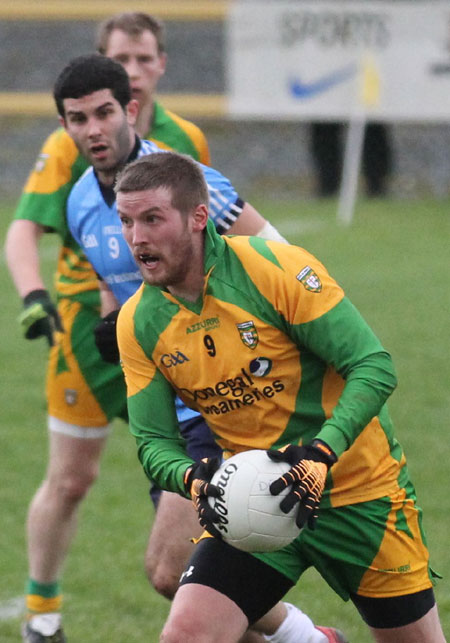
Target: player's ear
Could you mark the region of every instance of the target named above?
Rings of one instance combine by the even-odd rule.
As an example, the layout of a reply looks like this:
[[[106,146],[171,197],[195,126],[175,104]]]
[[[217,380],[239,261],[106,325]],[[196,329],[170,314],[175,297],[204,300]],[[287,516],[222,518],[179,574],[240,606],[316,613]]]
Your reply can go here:
[[[136,123],[139,107],[138,101],[135,99],[131,99],[129,103],[127,104],[126,108],[127,120],[129,124],[129,125],[134,126]]]
[[[60,115],[58,115],[58,119],[59,123],[62,127],[66,129],[66,123],[64,118]]]
[[[192,231],[202,231],[206,227],[208,219],[208,207],[204,204],[199,204],[195,209],[192,216],[193,220]]]
[[[162,52],[159,56],[159,72],[160,76],[159,77],[163,76],[166,70],[167,60],[167,54]]]

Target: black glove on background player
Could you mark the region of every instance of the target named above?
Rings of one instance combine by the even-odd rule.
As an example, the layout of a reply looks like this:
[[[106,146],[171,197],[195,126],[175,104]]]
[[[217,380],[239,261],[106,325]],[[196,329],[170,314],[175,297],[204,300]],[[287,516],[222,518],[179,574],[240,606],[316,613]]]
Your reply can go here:
[[[120,360],[117,338],[116,331],[117,319],[119,312],[118,308],[102,318],[98,325],[94,328],[95,343],[103,360],[112,364],[118,364]]]
[[[36,289],[27,294],[23,299],[24,306],[24,310],[19,316],[18,320],[26,339],[32,340],[42,336],[46,337],[50,347],[54,345],[54,339],[53,335],[55,331],[63,332],[62,322],[55,306],[53,303],[47,290],[43,289]]]
[[[273,461],[286,462],[291,465],[291,469],[284,475],[271,483],[270,488],[271,495],[277,495],[286,488],[290,486],[290,490],[280,503],[281,510],[285,513],[289,513],[296,503],[299,503],[296,518],[297,527],[301,528],[307,523],[309,528],[314,529],[319,505],[325,484],[326,477],[329,469],[337,460],[336,454],[325,443],[319,440],[315,440],[311,443],[304,446],[290,445],[280,450],[270,450],[266,452]]]
[[[184,481],[186,490],[190,495],[195,508],[197,512],[200,525],[212,535],[219,539],[223,538],[214,524],[220,522],[220,517],[209,503],[207,498],[214,497],[220,497],[223,491],[215,485],[211,484],[211,479],[221,464],[221,459],[218,457],[206,458],[188,468],[185,474]]]

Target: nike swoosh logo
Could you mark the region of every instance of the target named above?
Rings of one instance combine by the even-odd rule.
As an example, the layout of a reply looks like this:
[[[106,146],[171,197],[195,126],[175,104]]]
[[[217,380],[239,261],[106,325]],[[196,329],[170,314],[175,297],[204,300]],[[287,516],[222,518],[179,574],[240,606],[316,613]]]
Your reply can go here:
[[[296,98],[304,99],[313,97],[328,90],[329,89],[353,77],[357,71],[357,65],[353,63],[352,64],[321,77],[314,81],[305,83],[300,78],[294,79],[290,82],[290,93]]]

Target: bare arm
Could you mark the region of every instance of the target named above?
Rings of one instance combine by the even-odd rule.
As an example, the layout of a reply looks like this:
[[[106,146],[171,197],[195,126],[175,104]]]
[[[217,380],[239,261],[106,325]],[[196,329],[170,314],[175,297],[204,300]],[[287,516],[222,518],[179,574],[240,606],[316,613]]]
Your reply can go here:
[[[252,205],[247,202],[245,202],[242,212],[237,220],[230,228],[228,234],[246,235],[259,236],[265,239],[287,242],[278,232]]]
[[[45,289],[45,285],[40,272],[39,241],[45,229],[35,222],[23,219],[13,220],[8,230],[5,245],[5,253],[7,265],[14,283],[19,295],[23,298],[30,292],[37,289]]]
[[[99,286],[101,305],[101,319],[94,330],[95,342],[102,359],[106,362],[114,364],[118,364],[120,359],[117,341],[116,329],[117,317],[119,312],[120,306],[116,298],[108,286],[104,281],[99,280]]]
[[[99,281],[99,285],[101,304],[101,317],[105,317],[107,315],[111,312],[120,308],[119,303],[110,289],[104,281]]]
[[[258,211],[251,205],[247,202],[245,202],[242,212],[239,217],[229,230],[229,234],[246,235],[256,235],[263,227],[266,221]]]

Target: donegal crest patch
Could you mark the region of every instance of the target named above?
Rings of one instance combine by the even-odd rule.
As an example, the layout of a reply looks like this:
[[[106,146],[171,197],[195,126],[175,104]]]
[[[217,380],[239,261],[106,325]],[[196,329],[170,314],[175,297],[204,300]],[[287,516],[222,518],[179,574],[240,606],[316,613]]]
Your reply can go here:
[[[68,388],[64,389],[64,395],[66,403],[70,406],[74,406],[77,402],[78,398],[78,394],[77,390],[73,389],[69,389]]]
[[[44,153],[40,153],[36,161],[35,165],[34,170],[38,173],[42,172],[45,168],[49,157],[49,154]]]
[[[244,344],[251,349],[255,349],[258,344],[259,340],[257,330],[255,326],[253,321],[248,321],[236,325],[239,331],[241,339]]]
[[[296,277],[304,286],[308,291],[319,293],[322,289],[322,285],[320,280],[318,276],[310,266],[305,266]]]

